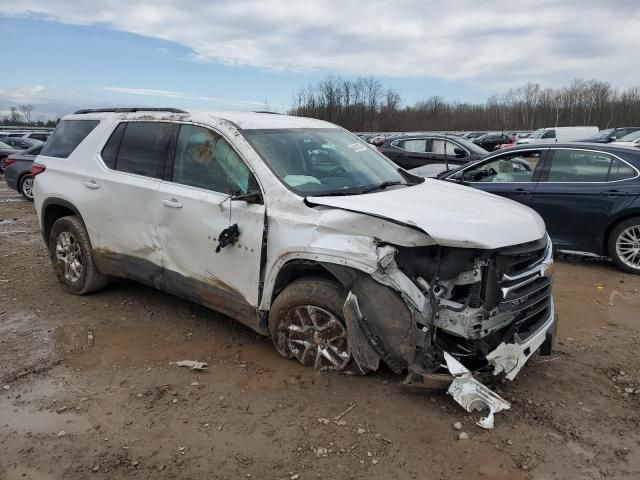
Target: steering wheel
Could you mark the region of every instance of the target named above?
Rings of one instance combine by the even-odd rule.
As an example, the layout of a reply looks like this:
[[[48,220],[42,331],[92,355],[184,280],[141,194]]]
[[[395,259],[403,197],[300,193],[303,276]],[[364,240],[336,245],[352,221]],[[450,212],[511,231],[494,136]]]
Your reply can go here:
[[[530,171],[532,170],[530,165],[528,162],[521,160],[515,160],[514,158],[513,162],[514,166],[517,165],[519,170],[520,168],[526,171]]]
[[[337,166],[328,172],[324,175],[324,178],[336,176],[346,175],[347,172],[346,169],[341,166]]]

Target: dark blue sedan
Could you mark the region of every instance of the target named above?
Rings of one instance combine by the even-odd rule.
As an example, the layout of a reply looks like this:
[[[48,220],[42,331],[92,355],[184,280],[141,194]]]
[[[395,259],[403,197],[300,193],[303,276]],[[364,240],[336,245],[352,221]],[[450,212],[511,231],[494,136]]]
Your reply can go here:
[[[609,256],[619,268],[627,272],[640,274],[640,149],[600,144],[573,143],[569,144],[524,145],[497,151],[477,161],[438,175],[440,179],[461,183],[509,198],[531,207],[542,215],[556,250]]]

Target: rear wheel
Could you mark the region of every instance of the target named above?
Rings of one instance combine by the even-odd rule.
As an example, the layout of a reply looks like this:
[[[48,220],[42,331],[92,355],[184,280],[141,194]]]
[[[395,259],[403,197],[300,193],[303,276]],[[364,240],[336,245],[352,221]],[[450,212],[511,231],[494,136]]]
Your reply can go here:
[[[640,217],[634,217],[624,221],[619,224],[612,230],[608,240],[608,252],[617,267],[626,272],[636,274],[640,274]]]
[[[347,332],[342,311],[346,296],[343,288],[337,283],[331,280],[319,277],[296,280],[284,289],[273,302],[269,317],[269,328],[272,339],[279,353],[284,357],[297,359],[302,364],[312,366],[318,370],[347,370],[351,359],[347,337]]]
[[[30,174],[26,174],[21,178],[19,186],[19,190],[25,199],[32,201],[34,200],[33,195],[33,176]]]
[[[107,284],[108,278],[98,272],[93,259],[92,249],[86,229],[78,217],[74,216],[67,216],[59,219],[53,224],[49,237],[49,253],[54,271],[64,290],[77,295],[83,295],[100,289]]]
[[[6,167],[5,157],[0,160],[0,173],[4,172],[4,171]]]

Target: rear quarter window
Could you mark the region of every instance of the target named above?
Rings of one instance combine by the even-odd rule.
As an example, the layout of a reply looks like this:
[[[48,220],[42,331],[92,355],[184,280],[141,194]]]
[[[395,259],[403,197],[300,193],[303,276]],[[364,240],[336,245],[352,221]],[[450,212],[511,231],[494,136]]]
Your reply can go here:
[[[173,124],[162,122],[128,122],[125,126],[115,160],[115,170],[159,179],[163,177],[164,167],[171,135]],[[112,151],[112,145],[105,145],[107,152],[103,151],[103,159],[105,154],[109,155],[109,151]],[[119,131],[114,131],[112,137],[116,142]],[[109,159],[105,159],[105,163],[108,163]]]
[[[67,158],[88,135],[99,124],[99,120],[63,120],[59,124],[49,140],[47,141],[42,150],[41,155],[60,158]]]

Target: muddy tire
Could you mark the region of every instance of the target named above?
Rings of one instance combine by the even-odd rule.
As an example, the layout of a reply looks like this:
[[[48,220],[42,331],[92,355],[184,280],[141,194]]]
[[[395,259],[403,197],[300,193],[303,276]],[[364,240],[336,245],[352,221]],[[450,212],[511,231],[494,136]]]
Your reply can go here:
[[[34,201],[33,192],[33,176],[30,174],[26,174],[21,177],[19,184],[19,191],[25,199],[32,202]]]
[[[273,302],[269,317],[269,331],[277,351],[286,358],[294,358],[304,365],[312,366],[318,370],[335,370],[353,373],[351,367],[352,361],[348,345],[346,325],[343,316],[343,306],[345,302],[346,293],[341,285],[333,280],[320,277],[310,277],[296,280],[286,287]]]
[[[91,244],[84,225],[77,216],[67,216],[59,219],[53,224],[49,237],[48,247],[50,257],[54,271],[64,290],[72,294],[83,295],[99,290],[107,284],[108,278],[98,272],[93,259]]]
[[[608,251],[610,256],[617,267],[621,270],[633,274],[640,275],[640,217],[633,217],[622,222],[615,226],[611,232],[608,239]]]

